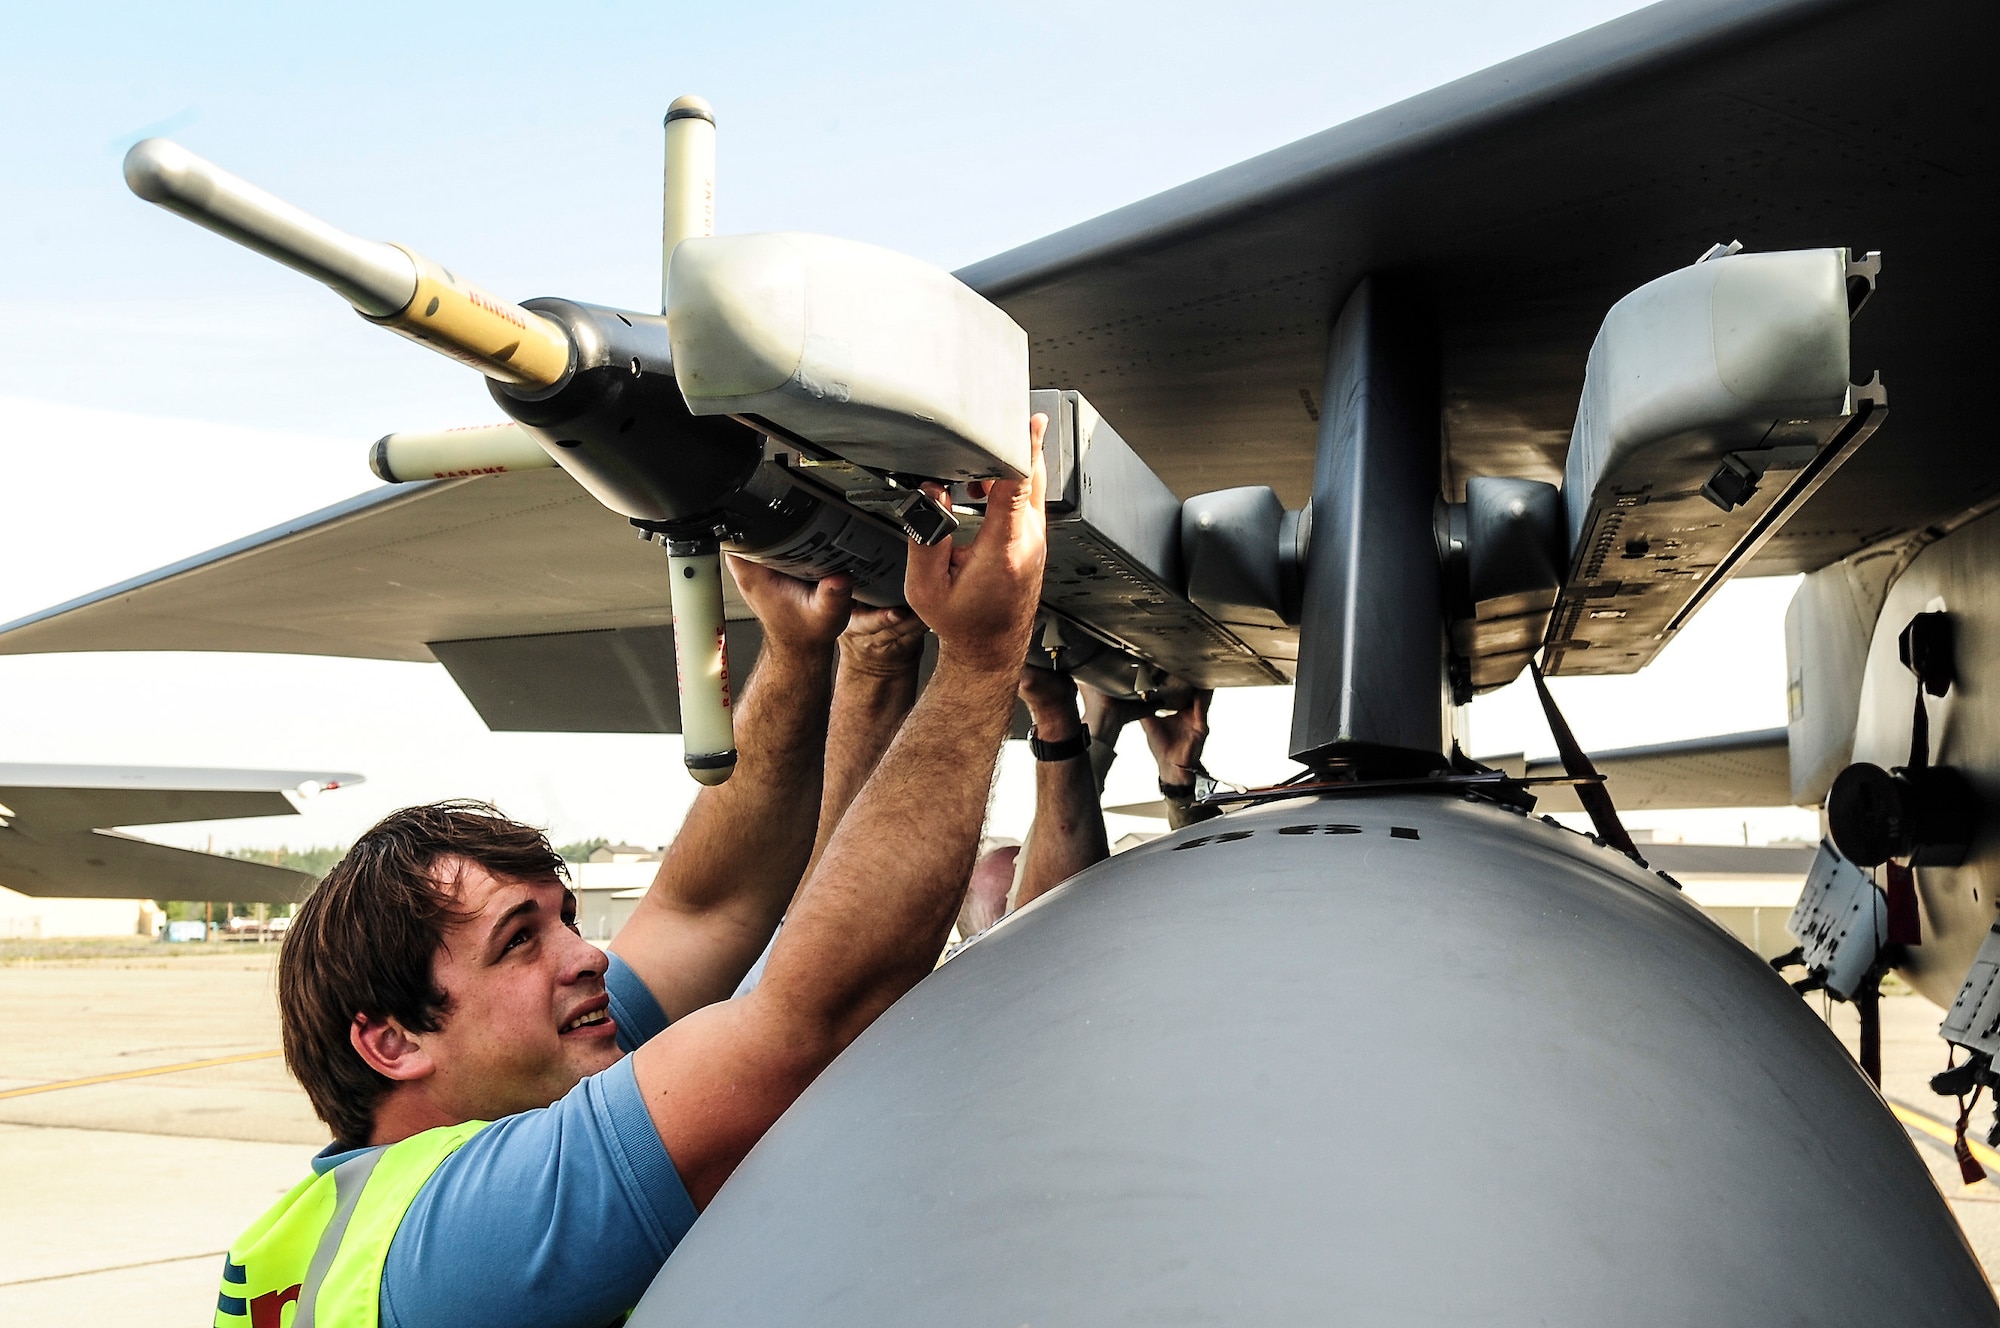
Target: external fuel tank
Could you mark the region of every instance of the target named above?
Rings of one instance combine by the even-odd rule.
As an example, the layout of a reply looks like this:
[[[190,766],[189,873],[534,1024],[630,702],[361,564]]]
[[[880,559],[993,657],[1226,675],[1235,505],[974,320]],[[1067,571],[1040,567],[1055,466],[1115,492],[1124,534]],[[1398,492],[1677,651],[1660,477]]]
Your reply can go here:
[[[1096,866],[969,944],[887,1013],[779,1121],[697,1222],[630,1321],[637,1328],[730,1324],[832,1328],[1211,1324],[1752,1325],[1995,1324],[2000,1314],[1980,1270],[1906,1134],[1828,1030],[1766,965],[1651,872],[1556,825],[1454,794],[1294,798],[1194,826]]]

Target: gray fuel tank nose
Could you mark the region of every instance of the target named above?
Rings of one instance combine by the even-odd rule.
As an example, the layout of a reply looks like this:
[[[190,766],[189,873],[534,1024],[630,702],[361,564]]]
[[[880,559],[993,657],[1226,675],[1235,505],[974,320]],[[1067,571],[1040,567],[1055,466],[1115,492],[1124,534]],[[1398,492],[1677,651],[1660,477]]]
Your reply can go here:
[[[630,1321],[637,1328],[716,1324],[872,1328],[972,1325],[1295,1324],[1994,1324],[2000,1317],[1985,1279],[1908,1138],[1823,1024],[1762,961],[1652,875],[1581,837],[1486,804],[1404,795],[1288,803],[1201,824],[1098,865],[963,949],[878,1021],[783,1117],[696,1223]]]

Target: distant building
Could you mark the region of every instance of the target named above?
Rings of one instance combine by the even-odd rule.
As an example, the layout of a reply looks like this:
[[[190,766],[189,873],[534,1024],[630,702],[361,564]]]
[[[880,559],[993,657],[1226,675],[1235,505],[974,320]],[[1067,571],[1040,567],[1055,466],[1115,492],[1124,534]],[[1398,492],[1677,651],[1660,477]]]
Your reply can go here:
[[[0,939],[68,939],[149,936],[157,935],[164,915],[155,901],[132,899],[76,899],[27,896],[0,886]]]
[[[588,858],[588,864],[597,864],[662,861],[663,850],[627,844],[601,846],[591,852]]]
[[[577,899],[577,929],[587,939],[599,944],[609,941],[644,896],[657,871],[661,855],[655,851],[615,845],[594,851],[590,862],[569,864],[571,887]]]

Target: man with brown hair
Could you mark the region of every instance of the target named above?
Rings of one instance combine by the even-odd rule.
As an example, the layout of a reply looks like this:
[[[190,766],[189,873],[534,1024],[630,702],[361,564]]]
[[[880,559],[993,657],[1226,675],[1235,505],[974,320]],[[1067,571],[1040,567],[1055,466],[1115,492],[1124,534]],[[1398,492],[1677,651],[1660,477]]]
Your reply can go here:
[[[814,847],[834,641],[849,616],[846,589],[832,580],[815,588],[742,564],[736,575],[767,630],[766,646],[742,704],[736,777],[698,797],[648,896],[605,954],[578,937],[559,861],[539,834],[476,804],[444,804],[396,813],[362,839],[298,912],[280,962],[287,1060],[338,1137],[304,1180],[230,1249],[216,1322],[278,1328],[288,1304],[298,1324],[606,1325],[634,1303],[691,1222],[766,1129],[829,1062],[935,963],[964,890],[1040,587],[1044,548],[1040,438],[1046,420],[1036,416],[1031,478],[992,486],[984,526],[971,544],[910,548],[906,599],[940,641],[933,679],[793,894]],[[741,999],[726,999],[783,916],[761,983]]]

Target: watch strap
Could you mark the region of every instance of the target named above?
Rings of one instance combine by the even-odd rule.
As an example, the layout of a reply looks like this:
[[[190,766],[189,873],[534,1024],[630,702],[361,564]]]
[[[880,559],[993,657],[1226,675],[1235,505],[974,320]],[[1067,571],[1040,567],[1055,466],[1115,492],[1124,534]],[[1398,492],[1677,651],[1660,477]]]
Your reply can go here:
[[[1080,726],[1077,732],[1067,739],[1051,742],[1043,741],[1031,726],[1028,741],[1031,752],[1036,760],[1043,762],[1060,762],[1073,759],[1084,754],[1091,747],[1091,737],[1087,728]]]

